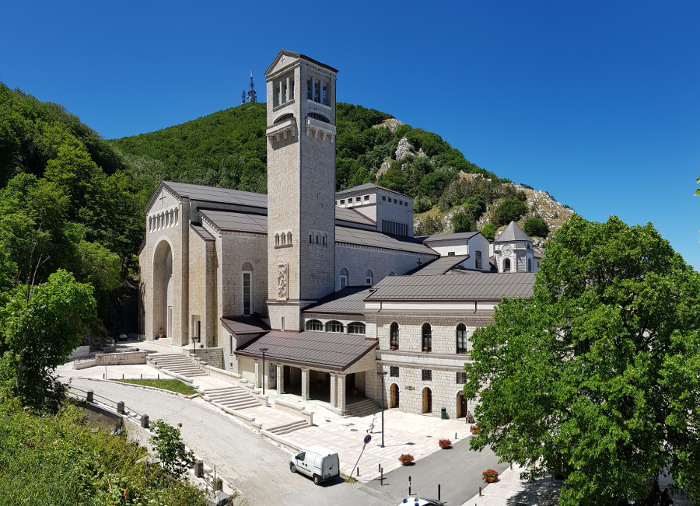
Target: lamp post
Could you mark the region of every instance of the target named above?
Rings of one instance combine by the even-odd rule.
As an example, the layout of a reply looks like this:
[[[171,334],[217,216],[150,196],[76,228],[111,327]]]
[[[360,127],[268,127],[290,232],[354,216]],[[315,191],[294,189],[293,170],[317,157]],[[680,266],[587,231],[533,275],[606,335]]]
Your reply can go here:
[[[262,353],[262,369],[263,367],[262,376],[262,385],[263,395],[265,395],[265,378],[266,374],[265,365],[265,354],[268,350],[268,348],[267,347],[263,347],[259,349]]]
[[[384,436],[385,432],[384,417],[384,397],[385,393],[384,388],[384,378],[388,372],[385,371],[376,372],[381,379],[381,399],[382,431],[382,440],[381,447],[384,448]]]

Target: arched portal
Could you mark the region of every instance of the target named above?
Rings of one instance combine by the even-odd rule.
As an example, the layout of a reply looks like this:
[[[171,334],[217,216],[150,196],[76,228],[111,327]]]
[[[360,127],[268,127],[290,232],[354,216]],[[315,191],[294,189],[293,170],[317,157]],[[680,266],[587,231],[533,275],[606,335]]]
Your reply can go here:
[[[424,387],[422,394],[422,413],[432,413],[432,392],[430,388]]]
[[[399,389],[397,384],[393,383],[390,388],[390,408],[398,408],[399,406]]]
[[[153,313],[153,329],[156,334],[163,334],[169,337],[173,335],[173,295],[174,291],[173,282],[173,260],[172,251],[170,245],[167,241],[163,240],[155,248],[153,259]]]

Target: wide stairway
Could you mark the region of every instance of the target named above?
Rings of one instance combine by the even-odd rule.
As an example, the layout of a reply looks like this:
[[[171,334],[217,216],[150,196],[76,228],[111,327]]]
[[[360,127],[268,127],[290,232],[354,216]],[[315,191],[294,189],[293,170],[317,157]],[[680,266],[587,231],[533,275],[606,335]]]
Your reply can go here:
[[[159,369],[164,369],[185,377],[206,376],[206,372],[202,370],[200,366],[186,356],[180,353],[172,354],[163,354],[157,353],[148,356],[148,362],[155,367]]]
[[[237,410],[261,406],[260,401],[245,389],[237,386],[220,388],[206,389],[203,391],[205,399],[222,405],[230,409]]]
[[[381,411],[380,406],[374,401],[370,399],[366,399],[359,401],[346,404],[346,410],[343,416],[346,417],[362,417],[377,413]]]

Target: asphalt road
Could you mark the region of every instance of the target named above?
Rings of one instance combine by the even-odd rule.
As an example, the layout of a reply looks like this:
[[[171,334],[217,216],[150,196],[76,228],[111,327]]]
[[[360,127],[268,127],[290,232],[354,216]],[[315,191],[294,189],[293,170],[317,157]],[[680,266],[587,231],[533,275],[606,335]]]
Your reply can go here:
[[[417,461],[412,466],[403,466],[384,475],[384,485],[380,486],[379,479],[368,483],[368,487],[393,497],[408,498],[408,478],[411,477],[411,497],[418,496],[424,498],[438,499],[438,483],[440,487],[440,500],[449,506],[461,505],[479,492],[479,486],[487,485],[482,481],[482,473],[488,468],[496,469],[501,474],[510,464],[498,464],[498,457],[489,449],[479,452],[469,450],[469,440],[465,439],[454,444],[452,448],[435,452]]]
[[[303,475],[291,473],[288,465],[290,453],[280,448],[260,434],[244,426],[230,416],[199,398],[191,400],[164,392],[139,388],[115,382],[73,378],[72,386],[82,390],[93,390],[99,402],[101,396],[114,401],[124,401],[128,409],[149,415],[151,421],[162,419],[173,426],[181,422],[182,439],[209,468],[216,466],[217,475],[240,491],[250,506],[271,505],[325,504],[363,506],[398,504],[408,493],[408,475],[412,476],[412,492],[421,496],[437,498],[437,484],[441,483],[441,499],[449,505],[460,505],[478,492],[482,472],[489,466],[502,472],[508,464],[496,465],[497,459],[490,451],[472,452],[468,450],[468,440],[459,441],[452,449],[438,451],[408,467],[402,467],[385,475],[384,486],[379,486],[379,480],[365,484],[337,481],[318,486]]]

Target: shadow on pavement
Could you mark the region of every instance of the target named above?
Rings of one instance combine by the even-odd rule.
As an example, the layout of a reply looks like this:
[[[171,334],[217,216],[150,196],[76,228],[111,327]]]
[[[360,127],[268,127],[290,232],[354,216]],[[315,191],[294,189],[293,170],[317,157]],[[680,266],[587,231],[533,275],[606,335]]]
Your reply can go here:
[[[531,482],[522,482],[523,489],[510,497],[507,501],[507,506],[523,506],[528,505],[549,506],[558,504],[559,491],[563,485],[562,481],[551,478],[551,476]]]

